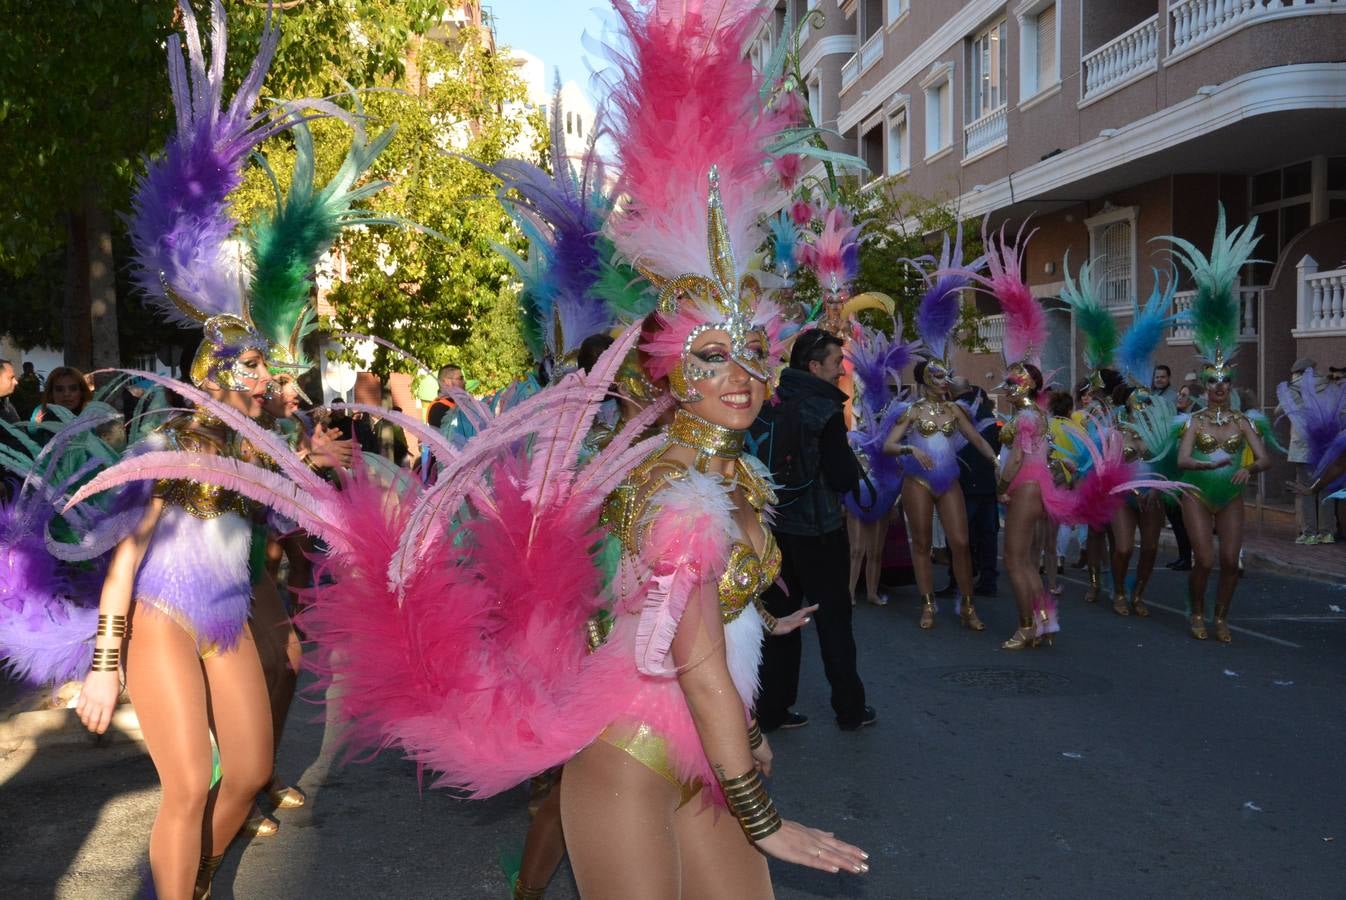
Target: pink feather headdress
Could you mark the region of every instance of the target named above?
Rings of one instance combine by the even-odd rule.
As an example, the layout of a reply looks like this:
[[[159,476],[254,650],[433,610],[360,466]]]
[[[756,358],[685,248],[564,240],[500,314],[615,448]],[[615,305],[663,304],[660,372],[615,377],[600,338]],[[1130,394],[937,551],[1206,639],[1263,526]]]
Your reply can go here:
[[[854,224],[852,213],[843,207],[835,206],[825,212],[822,231],[804,249],[804,264],[813,270],[822,289],[834,295],[842,295],[847,293],[858,272],[858,256],[860,227]]]
[[[766,378],[770,368],[744,351],[748,335],[755,332],[777,345],[781,324],[775,308],[762,304],[751,260],[764,238],[758,224],[770,200],[775,183],[767,148],[777,134],[791,124],[788,111],[768,108],[761,99],[762,78],[742,51],[766,12],[757,0],[659,0],[640,10],[627,0],[613,0],[624,29],[624,46],[611,48],[617,73],[608,86],[620,175],[617,191],[623,200],[606,224],[618,251],[659,287],[658,321],[663,331],[641,345],[650,358],[649,373],[671,375],[676,383],[692,341],[704,330],[726,330],[734,345],[734,355],[749,371]],[[675,382],[674,394],[690,398]]]
[[[1007,241],[1004,225],[998,234],[989,233],[983,225],[983,238],[986,264],[989,274],[972,276],[995,297],[1004,314],[1003,356],[1007,364],[1026,363],[1040,367],[1040,356],[1048,334],[1046,315],[1040,303],[1021,276],[1024,249],[1036,230],[1023,237],[1024,223],[1012,242]]]

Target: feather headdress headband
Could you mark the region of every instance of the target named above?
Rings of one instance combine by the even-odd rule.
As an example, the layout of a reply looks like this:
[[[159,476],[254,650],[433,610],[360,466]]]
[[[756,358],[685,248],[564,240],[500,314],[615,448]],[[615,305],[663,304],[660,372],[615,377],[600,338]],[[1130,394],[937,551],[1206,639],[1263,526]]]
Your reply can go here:
[[[643,344],[653,376],[669,375],[676,395],[691,399],[683,379],[691,341],[707,329],[729,332],[735,359],[756,376],[767,379],[771,368],[765,359],[747,350],[747,335],[758,332],[769,345],[767,359],[779,352],[779,316],[773,305],[762,299],[751,260],[763,237],[758,225],[774,186],[767,149],[775,135],[791,123],[788,115],[765,106],[760,95],[761,77],[741,50],[766,13],[755,0],[657,0],[642,12],[625,0],[613,0],[624,31],[624,47],[612,49],[618,74],[609,86],[623,201],[606,226],[619,252],[658,287],[661,333]]]

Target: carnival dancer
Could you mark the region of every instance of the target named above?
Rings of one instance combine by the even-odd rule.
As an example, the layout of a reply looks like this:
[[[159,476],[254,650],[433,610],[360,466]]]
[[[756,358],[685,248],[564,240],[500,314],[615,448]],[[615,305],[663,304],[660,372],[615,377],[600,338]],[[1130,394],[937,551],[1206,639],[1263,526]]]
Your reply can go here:
[[[1173,277],[1162,279],[1156,271],[1154,290],[1144,306],[1134,303],[1132,322],[1118,344],[1117,365],[1125,383],[1113,394],[1117,428],[1123,436],[1125,457],[1166,478],[1175,478],[1177,441],[1174,423],[1176,408],[1168,398],[1150,391],[1149,386],[1154,369],[1153,351],[1178,318],[1170,313],[1177,284]],[[1124,504],[1117,510],[1112,523],[1113,548],[1111,558],[1113,585],[1113,609],[1118,615],[1149,616],[1149,610],[1143,595],[1153,572],[1164,522],[1166,505],[1178,502],[1170,494],[1152,489],[1129,493]],[[1140,533],[1139,556],[1134,580],[1127,578],[1138,526]]]
[[[1282,382],[1277,388],[1280,409],[1304,436],[1308,472],[1313,479],[1308,485],[1298,480],[1287,485],[1297,495],[1328,498],[1340,495],[1346,484],[1346,403],[1346,388],[1340,380],[1319,381],[1313,369],[1309,367],[1301,374],[1297,384]]]
[[[245,286],[226,248],[238,224],[229,212],[229,194],[241,181],[242,166],[261,141],[301,124],[296,111],[303,103],[325,114],[336,109],[320,100],[278,105],[252,112],[280,35],[268,21],[257,56],[233,100],[223,109],[225,13],[221,3],[212,4],[210,63],[204,59],[192,8],[180,2],[191,66],[184,65],[179,36],[169,38],[168,56],[178,132],[136,185],[130,229],[134,249],[133,278],[148,303],[172,323],[204,331],[189,373],[196,387],[174,384],[174,390],[198,406],[195,414],[171,421],[144,451],[100,475],[78,493],[73,502],[131,480],[155,480],[153,496],[128,534],[115,546],[102,591],[93,662],[78,703],[79,716],[91,731],[105,732],[120,690],[119,669],[124,653],[127,685],[164,791],[150,839],[150,864],[157,894],[162,899],[209,895],[213,873],[271,775],[274,752],[272,719],[262,667],[247,622],[251,593],[250,552],[254,524],[267,508],[219,481],[208,482],[212,469],[234,474],[249,466],[264,484],[276,465],[297,474],[311,488],[321,483],[280,437],[255,424],[274,385],[269,368],[277,342],[298,341],[314,319],[309,300],[315,233],[361,219],[346,214],[350,202],[378,188],[347,189],[390,134],[367,144],[358,130],[351,157],[319,200],[312,195],[312,184],[296,178],[288,203],[251,233],[254,267]],[[211,787],[211,734],[219,754],[222,778]],[[307,132],[295,132],[302,151]]]
[[[1193,277],[1197,292],[1190,309],[1194,342],[1202,362],[1200,377],[1207,394],[1207,406],[1189,417],[1183,425],[1177,463],[1183,480],[1197,490],[1182,494],[1183,513],[1194,550],[1193,568],[1189,580],[1189,631],[1196,640],[1207,640],[1205,605],[1207,583],[1216,562],[1215,534],[1219,541],[1219,571],[1214,614],[1215,637],[1224,644],[1232,641],[1227,616],[1239,578],[1238,566],[1244,527],[1243,493],[1252,475],[1271,465],[1267,450],[1255,421],[1232,406],[1233,355],[1236,351],[1241,307],[1234,289],[1238,271],[1249,259],[1258,240],[1255,217],[1248,225],[1227,231],[1224,211],[1221,205],[1209,257],[1183,238],[1169,237],[1175,255]]]
[[[885,439],[884,453],[899,457],[903,467],[901,504],[906,519],[917,585],[922,601],[920,628],[934,628],[936,612],[930,551],[933,519],[937,509],[945,532],[960,598],[956,611],[961,625],[975,631],[985,630],[973,604],[973,583],[966,508],[959,482],[958,451],[967,443],[996,465],[998,456],[978,430],[965,406],[951,400],[949,384],[954,371],[948,359],[949,341],[958,321],[961,291],[968,286],[981,261],[965,264],[963,260],[961,225],[952,251],[947,234],[935,275],[927,277],[928,287],[921,299],[917,314],[917,331],[927,358],[916,364],[914,372],[920,396],[903,413]]]
[[[856,423],[849,436],[857,457],[862,461],[865,476],[858,490],[845,495],[850,543],[851,564],[849,587],[853,598],[863,567],[869,603],[886,606],[887,601],[878,593],[884,542],[902,481],[901,469],[894,458],[883,452],[884,440],[908,405],[889,385],[900,385],[902,373],[912,360],[917,343],[902,340],[902,320],[897,317],[891,339],[881,332],[856,325],[854,334],[843,350],[850,363],[855,394],[851,403]]]

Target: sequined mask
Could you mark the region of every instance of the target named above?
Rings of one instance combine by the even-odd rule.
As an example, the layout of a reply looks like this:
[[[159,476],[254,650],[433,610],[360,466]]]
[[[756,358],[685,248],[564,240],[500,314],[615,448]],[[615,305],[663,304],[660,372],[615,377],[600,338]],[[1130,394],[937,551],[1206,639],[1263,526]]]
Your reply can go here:
[[[922,375],[922,380],[926,387],[941,388],[946,386],[953,373],[952,368],[947,362],[937,359],[933,359],[928,361]]]
[[[258,374],[242,365],[239,358],[254,349],[266,357],[272,349],[270,342],[258,332],[250,322],[234,315],[216,315],[203,322],[203,340],[194,358],[190,372],[192,382],[199,386],[212,382],[227,390],[245,392],[253,390],[249,383],[257,380]]]

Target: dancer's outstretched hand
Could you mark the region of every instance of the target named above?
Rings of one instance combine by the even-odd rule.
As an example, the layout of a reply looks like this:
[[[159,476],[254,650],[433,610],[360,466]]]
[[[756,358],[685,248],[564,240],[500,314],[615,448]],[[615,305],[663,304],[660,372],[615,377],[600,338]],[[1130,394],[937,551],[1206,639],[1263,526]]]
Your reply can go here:
[[[933,461],[930,455],[922,449],[913,447],[912,451],[912,455],[920,466],[928,471],[933,468]]]
[[[88,730],[96,734],[103,734],[107,730],[121,690],[120,672],[90,672],[83,683],[76,706],[77,715]]]
[[[785,820],[780,829],[771,835],[758,841],[756,845],[764,853],[781,860],[835,873],[842,871],[863,874],[868,872],[867,854],[859,848],[838,839],[831,833],[808,827],[793,821]]]
[[[802,627],[811,621],[811,614],[819,608],[816,604],[801,609],[785,617],[778,619],[776,625],[771,632],[772,636],[782,636],[790,633]]]

